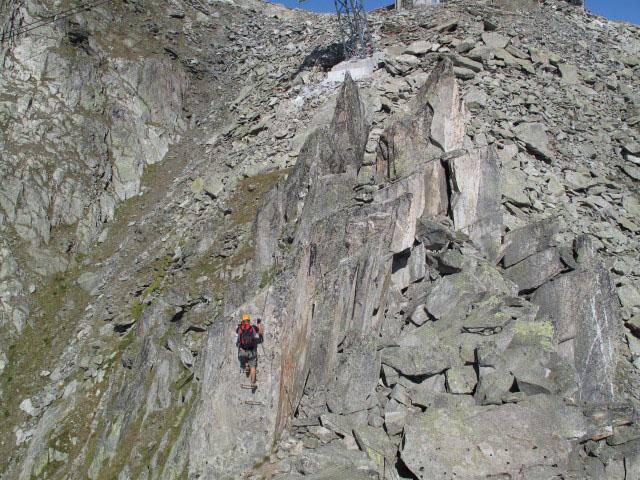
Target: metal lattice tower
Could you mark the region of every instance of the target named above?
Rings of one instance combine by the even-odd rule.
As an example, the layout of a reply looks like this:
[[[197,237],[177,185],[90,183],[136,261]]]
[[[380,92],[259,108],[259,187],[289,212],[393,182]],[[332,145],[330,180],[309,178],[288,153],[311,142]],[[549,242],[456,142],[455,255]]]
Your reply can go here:
[[[363,0],[334,0],[339,28],[345,57],[347,59],[358,57],[362,58],[373,53],[374,49],[373,40],[369,28],[365,9],[364,8]],[[297,0],[302,3],[307,0]]]
[[[374,47],[372,37],[369,30],[366,12],[364,8],[363,0],[334,0],[337,16],[339,28],[343,45],[345,58],[364,57],[373,52]]]

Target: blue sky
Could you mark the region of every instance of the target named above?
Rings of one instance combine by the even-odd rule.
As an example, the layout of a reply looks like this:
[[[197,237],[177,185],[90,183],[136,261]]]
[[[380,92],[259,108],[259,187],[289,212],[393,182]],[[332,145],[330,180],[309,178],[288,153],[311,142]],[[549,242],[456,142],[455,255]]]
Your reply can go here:
[[[594,13],[613,20],[625,20],[636,24],[640,24],[640,0],[586,0],[586,7]],[[303,3],[298,3],[298,0],[271,0],[276,3],[280,3],[292,8],[303,8],[307,10],[322,12],[334,12],[335,9],[333,0],[309,0]],[[394,3],[393,0],[363,0],[367,11]]]
[[[635,24],[640,25],[640,0],[587,0],[586,4],[586,8],[597,14],[613,20],[625,20]]]

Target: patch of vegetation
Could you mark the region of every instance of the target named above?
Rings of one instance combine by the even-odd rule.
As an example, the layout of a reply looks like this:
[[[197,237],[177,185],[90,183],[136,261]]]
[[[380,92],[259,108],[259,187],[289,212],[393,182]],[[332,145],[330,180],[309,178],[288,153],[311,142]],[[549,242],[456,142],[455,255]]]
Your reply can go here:
[[[132,318],[137,322],[140,318],[143,312],[148,308],[149,308],[149,305],[145,303],[135,303],[131,308],[130,310]]]
[[[31,311],[28,324],[7,351],[8,362],[6,367],[0,376],[0,382],[6,386],[3,395],[3,418],[10,420],[0,422],[0,437],[7,439],[0,447],[0,471],[5,471],[11,458],[15,455],[15,436],[12,431],[14,424],[22,419],[24,415],[19,409],[19,403],[25,398],[30,397],[41,391],[43,387],[49,380],[39,376],[40,371],[47,366],[52,365],[59,359],[70,340],[77,332],[76,327],[84,312],[89,299],[89,294],[80,288],[71,288],[83,270],[77,266],[49,277],[29,299]]]
[[[88,254],[79,252],[80,253],[76,253],[75,257],[75,261],[79,264],[83,264],[84,260],[90,257],[89,256]]]
[[[162,347],[166,343],[170,336],[174,333],[176,325],[177,324],[172,322],[164,333],[157,341],[157,345]]]
[[[259,207],[270,188],[274,185],[283,177],[291,172],[290,168],[287,169],[277,170],[257,175],[253,177],[246,178],[237,185],[234,193],[230,198],[227,205],[232,209],[231,218],[231,227],[253,222]]]
[[[60,295],[60,296],[65,294],[67,290],[66,275],[63,273],[57,273],[53,275],[52,280],[53,285],[52,286],[51,295],[55,297],[56,296]]]
[[[226,203],[231,212],[227,222],[224,234],[235,229],[243,234],[249,230],[248,224],[252,223],[267,193],[278,181],[291,172],[290,168],[268,172],[244,179],[235,188]],[[226,293],[231,282],[242,282],[244,277],[238,279],[223,281],[219,280],[221,272],[230,275],[229,269],[245,264],[253,258],[253,241],[244,235],[243,241],[230,257],[224,257],[213,256],[213,252],[209,252],[190,269],[187,284],[191,294],[198,294],[204,285],[196,284],[195,280],[206,275],[209,279],[205,287],[217,298],[223,298]],[[215,239],[214,245],[218,245],[222,241],[221,237]],[[268,282],[268,277],[263,279]]]
[[[258,470],[270,460],[270,455],[265,455],[262,459],[254,464],[251,469],[254,471]]]
[[[83,450],[88,441],[90,446],[98,444],[96,438],[102,430],[102,422],[98,423],[98,428],[93,431],[91,427],[93,422],[89,421],[99,412],[98,406],[102,397],[96,392],[106,392],[109,380],[105,377],[101,382],[95,385],[79,385],[74,396],[79,399],[74,402],[74,407],[67,416],[58,419],[58,423],[54,428],[46,442],[46,446],[69,455],[68,462],[48,462],[40,476],[44,478],[70,478],[75,471],[76,466],[73,461]],[[83,374],[80,370],[71,380],[82,382]],[[96,433],[92,438],[91,433]]]
[[[260,289],[266,287],[275,276],[277,268],[276,264],[269,269],[263,272],[259,286]]]
[[[172,262],[172,255],[166,255],[158,260],[154,268],[154,278],[152,282],[145,290],[142,294],[143,299],[153,295],[159,291],[163,281],[169,269]]]
[[[117,355],[113,358],[114,363],[132,343],[135,337],[133,329],[130,329],[124,337],[120,341],[116,347],[116,350],[120,353]]]
[[[197,397],[197,390],[192,383],[187,387],[191,389],[184,393],[177,390],[178,400],[180,403],[180,397],[187,394],[190,390],[191,394],[186,402],[182,403],[177,413],[178,420],[176,422],[175,415],[171,415],[174,419],[173,423],[169,422],[170,428],[167,433],[168,439],[163,450],[159,452],[159,463],[158,467],[164,469],[169,458],[170,451],[177,440],[184,426],[185,421],[191,411]],[[175,468],[168,472],[170,478],[186,478],[187,469],[186,468],[186,456],[184,456],[184,465],[176,465]],[[181,381],[181,385],[188,376],[186,375],[185,379]]]
[[[137,322],[140,318],[142,314],[150,305],[149,303],[144,301],[148,298],[161,291],[161,287],[170,267],[172,260],[172,255],[166,255],[157,261],[154,267],[153,279],[150,285],[142,292],[141,297],[142,300],[139,300],[131,306],[130,311],[131,317]]]
[[[173,446],[178,439],[188,415],[191,410],[196,397],[193,384],[189,383],[186,392],[180,390],[174,385],[183,383],[191,373],[185,369],[185,375],[168,389],[172,392],[172,401],[170,407],[161,411],[146,412],[144,404],[137,410],[133,418],[124,423],[116,421],[111,427],[119,430],[119,440],[115,451],[108,457],[100,454],[109,432],[109,427],[101,437],[102,428],[96,429],[95,441],[85,463],[84,473],[88,472],[91,467],[92,460],[98,455],[99,469],[97,463],[93,468],[93,473],[99,472],[98,478],[115,478],[126,464],[132,470],[132,478],[138,478],[153,462],[154,457],[156,462],[155,472],[159,474],[165,466]],[[156,372],[152,370],[147,375],[145,379],[145,389],[148,394]],[[124,420],[126,414],[122,411],[113,413]],[[183,401],[184,395],[191,390],[188,401]],[[183,465],[177,465],[180,472],[184,469]],[[176,478],[174,473],[169,478]]]
[[[230,257],[230,265],[234,266],[238,266],[243,264],[247,262],[252,259],[253,255],[253,244],[249,241],[245,241],[235,253]]]

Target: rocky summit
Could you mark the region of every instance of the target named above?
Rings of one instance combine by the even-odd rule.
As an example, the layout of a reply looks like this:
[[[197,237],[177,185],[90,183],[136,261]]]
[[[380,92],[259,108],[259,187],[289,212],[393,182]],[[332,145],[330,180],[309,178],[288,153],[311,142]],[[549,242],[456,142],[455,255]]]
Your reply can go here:
[[[0,0],[0,477],[10,479],[278,479],[639,480],[640,471],[640,27],[591,15],[578,0],[464,0],[403,3],[367,14],[376,49],[371,59],[345,63],[335,14],[317,14],[256,0],[116,0],[88,3],[42,0]],[[237,356],[236,329],[243,314],[265,330],[257,351],[257,384],[251,384]]]

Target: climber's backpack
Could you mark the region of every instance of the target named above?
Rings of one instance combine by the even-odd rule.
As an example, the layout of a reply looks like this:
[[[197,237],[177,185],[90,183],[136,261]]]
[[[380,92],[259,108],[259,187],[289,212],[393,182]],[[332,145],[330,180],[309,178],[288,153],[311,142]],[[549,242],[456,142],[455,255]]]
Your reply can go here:
[[[238,346],[245,350],[250,350],[254,348],[257,344],[256,343],[255,335],[253,327],[249,324],[241,324],[239,327],[239,333]]]

